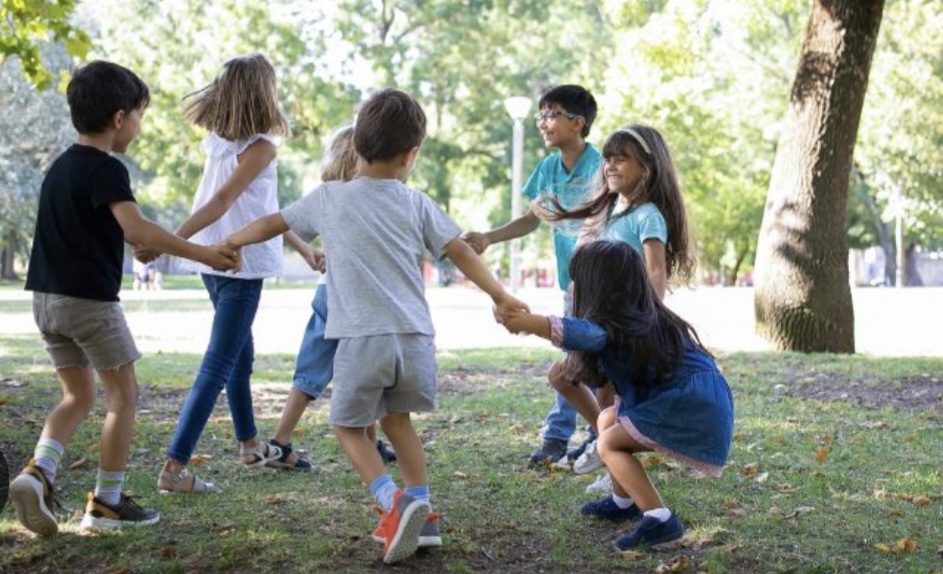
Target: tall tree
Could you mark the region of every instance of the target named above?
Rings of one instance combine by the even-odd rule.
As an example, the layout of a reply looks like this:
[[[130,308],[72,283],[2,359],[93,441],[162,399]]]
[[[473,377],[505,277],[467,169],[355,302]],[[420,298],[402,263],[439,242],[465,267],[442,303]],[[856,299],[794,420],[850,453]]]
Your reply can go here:
[[[849,284],[846,227],[846,208],[854,147],[885,0],[815,0],[800,55],[800,61],[774,162],[757,250],[755,308],[757,330],[782,350],[854,353],[854,314]]]
[[[42,50],[43,45],[49,42],[62,44],[71,55],[84,58],[90,44],[89,36],[81,29],[73,25],[70,19],[76,7],[77,0],[17,0],[13,1],[0,2],[0,65],[9,57],[15,57],[20,61],[21,71],[30,82],[41,89],[51,86],[55,78],[48,68],[43,65]]]

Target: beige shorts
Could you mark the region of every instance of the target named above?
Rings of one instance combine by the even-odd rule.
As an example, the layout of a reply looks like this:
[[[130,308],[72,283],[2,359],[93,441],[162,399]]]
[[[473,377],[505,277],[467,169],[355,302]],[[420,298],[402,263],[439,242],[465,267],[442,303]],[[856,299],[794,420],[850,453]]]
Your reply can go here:
[[[331,398],[330,421],[334,425],[357,428],[369,426],[390,412],[420,412],[434,410],[436,405],[437,373],[434,338],[428,335],[410,334],[394,334],[340,339],[334,361],[333,389]]]
[[[44,340],[46,348],[56,369],[92,367],[97,370],[115,370],[141,357],[129,330],[119,302],[106,302],[53,294],[34,292],[33,307],[34,318]]]

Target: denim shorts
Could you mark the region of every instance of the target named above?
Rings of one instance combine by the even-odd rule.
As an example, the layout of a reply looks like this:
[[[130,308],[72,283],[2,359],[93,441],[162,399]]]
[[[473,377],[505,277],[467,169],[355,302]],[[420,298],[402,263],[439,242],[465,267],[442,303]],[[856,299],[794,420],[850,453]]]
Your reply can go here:
[[[334,363],[334,386],[331,399],[330,422],[335,425],[354,428],[367,427],[391,412],[420,412],[434,410],[436,405],[437,376],[434,337],[429,335],[411,334],[392,334],[339,339]]]
[[[84,299],[62,295],[34,292],[33,299],[34,318],[44,340],[46,349],[56,369],[92,367],[97,370],[114,370],[141,358],[128,327],[120,303]]]

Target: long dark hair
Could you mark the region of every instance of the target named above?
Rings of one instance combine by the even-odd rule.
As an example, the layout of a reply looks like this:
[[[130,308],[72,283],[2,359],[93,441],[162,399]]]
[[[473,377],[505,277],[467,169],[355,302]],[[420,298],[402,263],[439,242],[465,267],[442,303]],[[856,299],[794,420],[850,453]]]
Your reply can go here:
[[[575,251],[569,264],[569,273],[573,283],[573,316],[600,325],[607,333],[607,346],[614,351],[614,359],[631,366],[630,379],[637,387],[653,386],[667,380],[677,369],[683,356],[686,345],[691,344],[708,354],[693,327],[666,307],[654,292],[641,255],[629,245],[619,241],[599,240],[583,245]],[[598,353],[576,351],[571,353],[569,378],[597,388],[609,381],[602,369]]]
[[[597,219],[601,230],[613,219],[626,215],[634,207],[646,202],[653,203],[665,219],[667,227],[667,242],[665,249],[668,281],[677,286],[691,283],[696,265],[696,256],[691,240],[683,197],[670,150],[659,132],[652,127],[640,124],[631,124],[618,129],[607,138],[601,151],[604,161],[614,157],[634,157],[646,170],[645,176],[632,197],[628,198],[630,205],[628,209],[615,214],[615,209],[619,195],[611,192],[604,176],[605,162],[600,165],[592,200],[571,210],[566,210],[558,202],[554,204],[552,219]]]

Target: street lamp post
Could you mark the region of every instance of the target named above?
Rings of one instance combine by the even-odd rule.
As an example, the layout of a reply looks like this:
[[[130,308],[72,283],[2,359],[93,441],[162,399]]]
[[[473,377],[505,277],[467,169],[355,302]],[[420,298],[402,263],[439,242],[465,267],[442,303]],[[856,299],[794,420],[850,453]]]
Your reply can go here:
[[[507,98],[504,102],[505,108],[513,121],[512,162],[511,221],[521,218],[521,200],[524,120],[531,108],[531,99],[519,96]],[[520,269],[521,249],[521,238],[514,238],[511,243],[510,264],[510,289],[515,292],[521,285]]]

